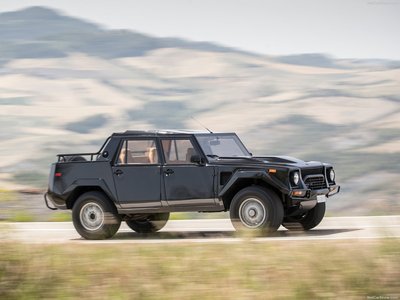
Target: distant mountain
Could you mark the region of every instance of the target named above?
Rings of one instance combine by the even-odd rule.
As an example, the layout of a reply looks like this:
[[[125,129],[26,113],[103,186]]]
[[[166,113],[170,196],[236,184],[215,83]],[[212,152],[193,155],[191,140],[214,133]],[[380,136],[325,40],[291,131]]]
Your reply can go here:
[[[317,53],[307,53],[303,54],[299,54],[279,56],[276,57],[275,60],[282,63],[297,65],[318,67],[329,68],[350,69],[354,67],[382,67],[395,69],[396,68],[400,68],[400,61],[391,60],[383,59],[337,59],[331,56],[325,54]]]
[[[283,63],[299,65],[303,65],[329,68],[342,67],[343,66],[338,65],[334,58],[328,56],[323,54],[315,53],[311,53],[307,54],[300,54],[283,56],[279,56],[276,60]]]
[[[64,57],[74,51],[104,58],[112,58],[140,56],[151,50],[166,48],[181,48],[201,51],[241,53],[253,56],[260,56],[252,53],[207,42],[193,42],[177,38],[163,38],[155,37],[128,30],[107,30],[98,25],[76,18],[64,15],[57,11],[44,7],[36,6],[17,11],[0,13],[0,63],[17,58],[49,58]],[[400,67],[400,61],[364,59],[337,60],[327,55],[316,53],[300,54],[280,56],[274,57],[276,61],[288,64],[312,66],[330,68],[348,68],[349,63],[361,66],[382,65],[392,68]]]
[[[254,154],[289,155],[308,160],[319,160],[334,163],[343,190],[339,196],[328,201],[329,211],[342,214],[400,213],[400,205],[395,196],[400,177],[400,70],[398,62],[383,60],[336,59],[326,54],[303,54],[287,56],[261,56],[209,43],[200,43],[171,38],[157,38],[126,30],[107,30],[99,26],[42,7],[35,7],[13,12],[0,14],[0,90],[0,188],[46,187],[49,164],[54,161],[56,153],[96,151],[110,133],[130,129],[155,129],[170,128],[199,129],[199,125],[189,117],[194,116],[214,131],[236,131]]]
[[[54,10],[42,7],[32,7],[22,10],[0,14],[0,57],[4,61],[16,58],[41,58],[64,57],[73,51],[106,58],[129,57],[142,55],[146,52],[157,49],[174,47],[217,52],[241,52],[241,51],[211,43],[201,42],[191,42],[176,38],[158,38],[126,30],[106,30],[97,25],[79,19],[66,16]]]

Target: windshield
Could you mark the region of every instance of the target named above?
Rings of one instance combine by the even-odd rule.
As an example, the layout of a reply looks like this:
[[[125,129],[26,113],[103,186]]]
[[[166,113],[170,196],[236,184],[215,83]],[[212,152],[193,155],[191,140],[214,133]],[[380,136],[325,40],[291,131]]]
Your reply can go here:
[[[247,150],[236,135],[232,134],[211,134],[207,135],[195,135],[201,147],[204,152],[209,158],[228,157],[236,157],[251,156]]]

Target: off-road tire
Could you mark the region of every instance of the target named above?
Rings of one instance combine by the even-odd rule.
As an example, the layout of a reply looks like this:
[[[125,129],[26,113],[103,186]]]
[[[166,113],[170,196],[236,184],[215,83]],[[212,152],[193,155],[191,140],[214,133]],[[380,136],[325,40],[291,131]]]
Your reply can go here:
[[[278,231],[277,230],[283,221],[284,211],[282,203],[276,193],[263,187],[255,186],[251,186],[241,190],[233,197],[230,207],[230,215],[231,221],[236,230],[240,232],[253,232],[264,235]]]
[[[75,202],[72,209],[72,217],[74,226],[77,231],[83,238],[91,240],[98,240],[110,238],[115,235],[119,228],[121,223],[121,219],[117,212],[116,208],[103,193],[97,191],[93,191],[82,194]]]
[[[153,214],[143,215],[143,217],[137,217],[133,219],[126,220],[127,225],[133,230],[138,233],[153,233],[158,231],[162,229],[166,224],[169,218],[170,212],[165,212],[167,213],[157,213]]]
[[[285,217],[282,225],[289,230],[296,231],[300,231],[309,230],[317,226],[323,219],[325,214],[326,206],[324,202],[320,203],[316,203],[318,204],[313,208],[304,214],[300,216],[294,217]]]

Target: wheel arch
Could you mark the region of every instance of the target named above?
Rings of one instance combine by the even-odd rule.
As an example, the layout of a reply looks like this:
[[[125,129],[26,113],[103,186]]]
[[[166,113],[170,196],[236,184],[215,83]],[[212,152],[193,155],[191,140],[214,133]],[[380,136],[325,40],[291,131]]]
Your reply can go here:
[[[253,186],[258,186],[270,190],[275,193],[282,202],[284,195],[280,189],[267,180],[265,176],[260,176],[258,172],[256,176],[243,176],[243,172],[240,176],[236,176],[236,178],[232,178],[225,186],[221,192],[219,196],[222,199],[225,209],[228,210],[230,209],[230,205],[234,196],[241,190],[248,187]]]
[[[116,206],[115,202],[114,202],[110,196],[101,186],[95,185],[86,185],[82,186],[78,186],[73,189],[70,193],[66,201],[67,210],[68,209],[72,209],[76,201],[79,197],[85,193],[90,192],[96,191],[102,193],[105,197],[112,205]]]

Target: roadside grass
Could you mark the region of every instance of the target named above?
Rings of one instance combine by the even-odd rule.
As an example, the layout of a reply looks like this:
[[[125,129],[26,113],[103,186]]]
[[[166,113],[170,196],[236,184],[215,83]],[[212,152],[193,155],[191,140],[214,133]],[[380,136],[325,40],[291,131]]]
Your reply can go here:
[[[15,222],[32,222],[36,221],[34,214],[26,210],[23,210],[19,209],[13,211],[8,221]]]
[[[14,201],[17,197],[16,192],[9,190],[4,189],[0,189],[0,203],[3,202],[7,202]]]
[[[369,296],[400,296],[398,281],[400,277],[400,240],[396,239],[341,242],[330,241],[258,243],[251,239],[247,239],[240,242],[225,244],[221,243],[197,244],[98,244],[89,243],[54,245],[42,245],[3,243],[0,249],[0,295],[5,299],[69,299],[73,298],[96,299],[300,299],[336,298],[351,299],[365,299]]]
[[[67,222],[72,221],[72,215],[70,211],[61,211],[59,212],[55,212],[49,217],[48,221],[53,222]]]

